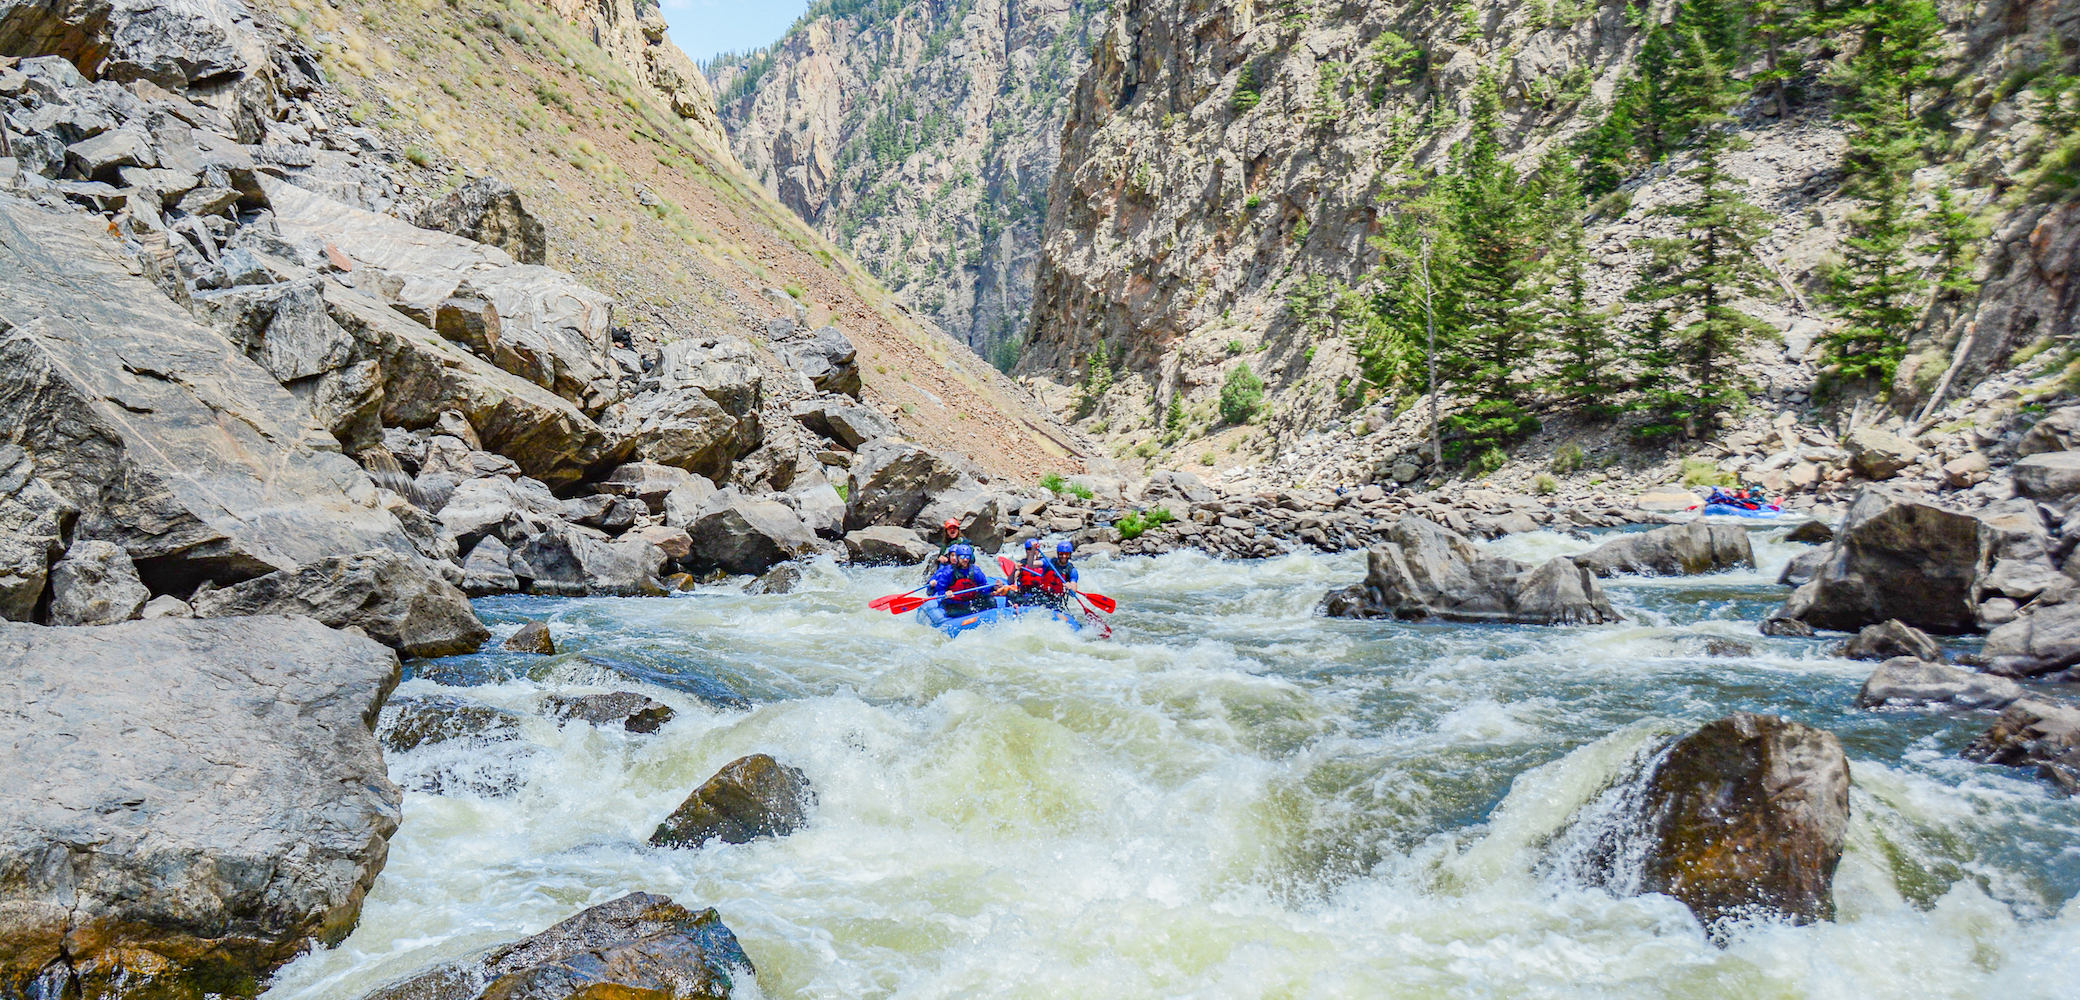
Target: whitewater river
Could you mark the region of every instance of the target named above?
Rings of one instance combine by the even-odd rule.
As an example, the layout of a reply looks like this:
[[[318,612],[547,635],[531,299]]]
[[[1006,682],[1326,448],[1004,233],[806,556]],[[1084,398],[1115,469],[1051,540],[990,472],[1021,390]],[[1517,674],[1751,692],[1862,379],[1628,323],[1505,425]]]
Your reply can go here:
[[[654,737],[530,719],[523,742],[450,760],[451,745],[390,758],[401,783],[448,766],[495,794],[409,792],[387,863],[353,936],[284,970],[267,997],[343,1000],[428,964],[530,934],[587,906],[639,889],[719,910],[759,969],[739,997],[1338,997],[2053,998],[2080,992],[2080,803],[2053,798],[2029,773],[1966,763],[1955,754],[1992,716],[1856,712],[1852,698],[1872,665],[1829,658],[1817,641],[1760,638],[1753,623],[1784,593],[1770,581],[1796,550],[1758,534],[1759,571],[1675,580],[1613,580],[1609,589],[1630,625],[1542,629],[1329,621],[1310,615],[1323,592],[1363,576],[1363,554],[1219,563],[1191,553],[1086,565],[1086,584],[1119,600],[1116,641],[1088,641],[1057,625],[1023,624],[954,640],[864,606],[869,598],[912,586],[914,572],[814,566],[794,595],[749,597],[723,587],[673,599],[489,599],[478,607],[501,637],[528,619],[547,618],[564,656],[489,654],[419,665],[399,693],[450,692],[430,679],[491,679],[468,696],[532,712],[545,692],[600,680],[575,651],[720,680],[755,700],[753,711],[717,711],[671,688],[645,689],[680,713]],[[1599,807],[1670,736],[1737,709],[1779,713],[1838,732],[1853,762],[1853,824],[1836,884],[1838,923],[1746,926],[1722,950],[1669,897],[1620,897],[1583,881],[1576,859],[1604,816]],[[646,847],[653,826],[723,763],[762,750],[805,770],[821,798],[808,827],[786,838],[688,851]],[[1494,546],[1526,559],[1580,550],[1586,543],[1540,532]]]

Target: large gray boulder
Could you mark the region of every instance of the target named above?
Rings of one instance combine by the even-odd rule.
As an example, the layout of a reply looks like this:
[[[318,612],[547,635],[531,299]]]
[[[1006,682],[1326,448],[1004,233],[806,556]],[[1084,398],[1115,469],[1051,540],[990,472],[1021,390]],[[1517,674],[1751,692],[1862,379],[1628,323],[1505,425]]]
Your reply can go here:
[[[438,514],[439,522],[455,539],[460,549],[466,554],[481,539],[494,536],[509,546],[518,545],[563,519],[565,510],[562,502],[541,483],[525,478],[514,480],[501,477],[487,477],[465,481],[456,486]]]
[[[445,232],[502,250],[520,264],[547,265],[546,227],[525,208],[519,195],[509,183],[494,177],[478,177],[414,214],[411,222],[420,227]]]
[[[746,497],[730,488],[712,494],[686,529],[692,537],[692,550],[686,561],[700,567],[718,567],[731,573],[760,574],[780,562],[811,556],[821,550],[815,535],[792,508],[775,500]]]
[[[896,439],[879,438],[862,445],[849,470],[845,527],[850,532],[876,525],[912,525],[927,505],[942,494],[954,491],[971,492],[978,486],[955,461],[913,444]]]
[[[114,542],[130,553],[144,582],[156,591],[181,591],[201,581],[231,583],[341,554],[380,549],[412,554],[416,548],[395,517],[376,503],[376,487],[296,398],[217,334],[197,324],[144,277],[130,275],[98,222],[0,202],[0,220],[12,249],[0,262],[0,414],[0,440],[14,443],[31,461],[34,476],[79,514],[73,537]]]
[[[1420,517],[1404,516],[1389,529],[1387,542],[1369,549],[1367,580],[1325,596],[1321,610],[1331,617],[1421,619],[1435,617],[1456,621],[1543,624],[1596,624],[1622,620],[1589,572],[1566,559],[1555,559],[1535,567],[1485,553],[1462,536]]]
[[[849,562],[861,565],[917,565],[937,556],[938,548],[921,538],[914,529],[886,525],[871,527],[849,532],[844,536]]]
[[[491,634],[474,613],[464,593],[421,559],[382,549],[345,556],[330,557],[223,588],[198,590],[190,602],[196,618],[266,615],[306,615],[334,628],[358,627],[376,640],[412,657],[435,657],[475,652]]]
[[[1874,427],[1863,427],[1850,432],[1844,440],[1852,468],[1859,474],[1874,481],[1889,479],[1903,469],[1919,460],[1924,451],[1912,441],[1894,433]]]
[[[1777,914],[1799,925],[1834,918],[1832,880],[1841,857],[1849,819],[1849,766],[1840,740],[1831,733],[1777,717],[1741,712],[1706,725],[1673,745],[1648,781],[1643,800],[1644,815],[1652,818],[1640,889],[1671,895],[1684,903],[1708,929],[1759,911]]]
[[[856,348],[835,326],[825,326],[778,345],[779,352],[785,361],[804,375],[819,392],[845,395],[857,398],[862,390],[862,378],[856,360]]]
[[[513,549],[508,564],[526,593],[554,596],[662,596],[666,591],[657,576],[667,556],[655,545],[639,540],[609,540],[575,527],[556,525]]]
[[[1941,661],[1942,649],[1933,639],[1921,631],[1896,620],[1887,621],[1864,628],[1844,646],[1841,655],[1848,659],[1869,660],[1890,660],[1900,656],[1929,661]]]
[[[51,624],[64,626],[113,624],[135,618],[152,596],[139,579],[130,556],[119,546],[103,541],[83,540],[71,546],[63,559],[51,567]]]
[[[399,821],[401,793],[389,778],[371,727],[400,674],[396,654],[375,642],[294,618],[164,619],[82,629],[0,624],[0,702],[35,710],[0,713],[0,743],[8,777],[0,791],[0,995],[193,997],[220,992],[249,995],[278,967],[305,951],[313,939],[329,947],[351,932]]]
[[[692,912],[661,895],[633,893],[585,910],[533,936],[488,950],[467,960],[441,965],[363,996],[362,1000],[546,1000],[553,998],[585,998],[589,1000],[728,1000],[740,976],[750,982],[756,970],[714,908]]]
[[[734,461],[756,449],[763,438],[756,410],[733,414],[701,387],[682,387],[659,393],[647,394],[613,405],[602,418],[605,425],[636,456],[645,461],[682,469],[712,479],[726,479]]]
[[[1999,708],[2022,698],[2025,693],[2018,683],[2008,678],[1976,673],[1945,664],[1909,656],[1898,656],[1885,661],[1876,668],[1859,691],[1856,702],[1860,708],[1943,706],[1965,708]]]
[[[791,414],[803,427],[820,436],[838,443],[847,449],[857,450],[869,440],[898,437],[900,432],[894,423],[872,408],[852,400],[825,398],[796,402],[791,408]]]
[[[2022,496],[2045,501],[2062,501],[2080,493],[2080,451],[2057,451],[2029,455],[2016,462],[2010,469],[2016,490]]]
[[[1851,505],[1811,579],[1797,589],[1772,617],[1797,619],[1815,627],[1849,631],[1892,618],[1934,634],[1957,634],[1977,630],[1977,591],[1996,548],[1996,532],[1972,515],[1927,504],[1883,487],[1864,488]]]
[[[1669,576],[1707,573],[1754,565],[1752,547],[1746,530],[1738,526],[1696,521],[1621,535],[1571,559],[1600,578],[1621,575]]]
[[[827,479],[819,472],[813,472],[793,483],[788,493],[797,512],[806,527],[819,536],[834,538],[841,537],[844,533],[845,501]]]
[[[649,462],[634,462],[618,466],[592,485],[599,494],[641,501],[649,513],[664,513],[666,499],[674,490],[690,484],[694,477],[682,468]]]
[[[2080,664],[2080,604],[2062,603],[2033,609],[2012,621],[1997,627],[1988,634],[1981,652],[1990,673],[2013,677],[2032,677],[2050,673]]]

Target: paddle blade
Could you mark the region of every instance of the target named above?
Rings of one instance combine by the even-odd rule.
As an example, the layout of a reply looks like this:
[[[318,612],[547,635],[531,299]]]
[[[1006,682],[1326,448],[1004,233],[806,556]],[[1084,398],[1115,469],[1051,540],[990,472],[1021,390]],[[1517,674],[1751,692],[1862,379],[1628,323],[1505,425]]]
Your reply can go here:
[[[913,611],[929,600],[930,598],[909,596],[899,596],[887,606],[887,610],[894,615],[902,615]]]
[[[1098,609],[1109,614],[1116,611],[1117,605],[1113,599],[1101,594],[1082,592],[1082,596]]]
[[[1005,575],[1007,582],[1014,582],[1017,578],[1018,565],[1009,557],[999,555],[1000,567]]]
[[[886,609],[899,599],[915,593],[923,587],[919,587],[905,593],[887,595],[873,599],[867,604],[870,609],[879,610]]]

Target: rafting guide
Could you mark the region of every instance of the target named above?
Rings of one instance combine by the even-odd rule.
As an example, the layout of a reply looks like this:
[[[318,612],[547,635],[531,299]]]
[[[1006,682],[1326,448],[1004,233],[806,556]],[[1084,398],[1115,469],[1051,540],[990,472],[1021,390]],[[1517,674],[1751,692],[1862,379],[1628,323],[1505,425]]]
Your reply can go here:
[[[1073,544],[1066,540],[1056,543],[1053,557],[1047,557],[1038,539],[1027,540],[1022,563],[1003,556],[998,559],[1005,578],[995,581],[978,563],[974,544],[961,539],[959,521],[950,518],[944,526],[949,540],[941,555],[927,564],[927,582],[907,593],[886,595],[869,602],[869,608],[900,615],[914,612],[918,621],[954,636],[979,626],[1034,615],[1062,622],[1079,631],[1088,623],[1098,626],[1100,638],[1110,637],[1112,629],[1097,616],[1115,611],[1118,605],[1107,596],[1080,591]]]

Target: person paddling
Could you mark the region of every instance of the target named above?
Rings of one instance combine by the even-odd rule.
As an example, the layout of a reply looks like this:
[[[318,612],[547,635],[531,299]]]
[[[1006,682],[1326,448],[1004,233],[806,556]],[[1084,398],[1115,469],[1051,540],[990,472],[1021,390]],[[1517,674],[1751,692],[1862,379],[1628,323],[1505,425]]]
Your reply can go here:
[[[1032,603],[1042,603],[1066,611],[1068,604],[1068,595],[1076,590],[1078,575],[1073,563],[1073,545],[1067,541],[1058,542],[1054,558],[1038,558],[1040,551],[1037,541],[1028,541],[1027,560],[1020,568],[1018,583],[1020,593],[1032,595]]]
[[[939,550],[935,559],[926,563],[926,580],[932,579],[941,568],[950,564],[952,559],[950,550],[965,542],[962,526],[957,518],[949,518],[942,524],[942,537],[939,542]]]
[[[951,546],[948,551],[948,564],[938,568],[927,585],[927,594],[940,599],[940,609],[949,617],[959,617],[993,606],[994,597],[1009,592],[1010,587],[994,585],[983,571],[974,564],[975,549],[964,542]]]

